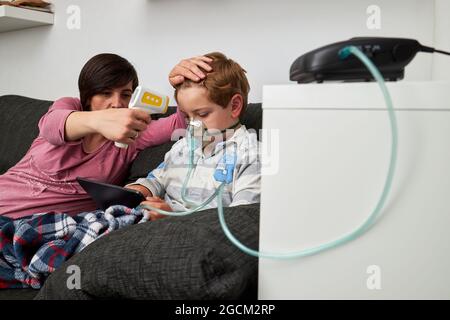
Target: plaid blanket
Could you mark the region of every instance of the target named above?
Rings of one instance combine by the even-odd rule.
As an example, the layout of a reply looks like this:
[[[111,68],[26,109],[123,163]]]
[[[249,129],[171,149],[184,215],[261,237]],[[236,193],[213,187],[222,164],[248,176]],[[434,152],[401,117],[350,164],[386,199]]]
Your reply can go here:
[[[73,217],[66,214],[43,213],[16,220],[0,216],[0,288],[30,288],[40,289],[47,277],[73,255],[79,252],[95,240],[113,231],[132,224],[145,222],[149,220],[148,210],[142,209],[137,210],[121,206],[112,206],[104,211],[99,210],[91,212],[85,212]]]

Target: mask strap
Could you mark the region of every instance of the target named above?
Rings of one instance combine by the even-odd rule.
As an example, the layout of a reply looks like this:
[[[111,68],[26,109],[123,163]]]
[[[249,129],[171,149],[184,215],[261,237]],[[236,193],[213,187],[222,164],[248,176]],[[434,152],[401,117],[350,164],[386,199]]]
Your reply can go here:
[[[233,129],[239,126],[240,125],[241,125],[240,121],[239,119],[236,123],[229,127],[225,129],[220,131],[220,134],[222,134],[226,132],[228,130]],[[207,128],[203,128],[205,129],[203,130],[207,132],[207,135],[209,135],[207,131],[209,130]],[[211,136],[217,135],[219,134],[211,134]]]
[[[234,124],[231,126],[221,131],[221,133],[225,133],[227,129],[228,130],[233,129],[237,127],[241,124],[239,118],[238,121]]]

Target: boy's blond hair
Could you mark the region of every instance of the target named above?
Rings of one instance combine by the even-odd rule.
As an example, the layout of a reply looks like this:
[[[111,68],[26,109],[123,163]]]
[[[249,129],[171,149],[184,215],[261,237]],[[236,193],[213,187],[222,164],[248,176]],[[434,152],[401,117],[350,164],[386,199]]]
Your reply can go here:
[[[249,83],[245,74],[246,72],[239,64],[232,60],[227,58],[225,55],[219,52],[209,53],[204,55],[214,60],[209,63],[212,68],[212,72],[208,72],[200,67],[201,71],[207,76],[202,80],[197,82],[187,79],[182,83],[175,87],[175,98],[178,103],[177,96],[179,90],[195,86],[205,87],[207,91],[209,99],[213,102],[225,108],[235,94],[240,94],[243,99],[243,105],[240,117],[244,114],[248,101],[248,93],[250,89]]]

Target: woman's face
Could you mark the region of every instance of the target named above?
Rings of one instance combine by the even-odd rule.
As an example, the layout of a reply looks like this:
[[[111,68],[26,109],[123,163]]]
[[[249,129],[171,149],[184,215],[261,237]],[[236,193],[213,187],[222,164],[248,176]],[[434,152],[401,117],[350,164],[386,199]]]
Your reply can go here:
[[[131,98],[132,92],[132,82],[130,82],[124,86],[106,90],[100,93],[95,95],[91,98],[90,105],[92,111],[100,110],[112,108],[127,108]]]

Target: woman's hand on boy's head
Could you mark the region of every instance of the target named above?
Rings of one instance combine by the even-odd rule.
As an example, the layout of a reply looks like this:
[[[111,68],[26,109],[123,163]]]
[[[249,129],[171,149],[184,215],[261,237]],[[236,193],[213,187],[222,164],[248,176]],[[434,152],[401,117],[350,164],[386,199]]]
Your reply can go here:
[[[141,205],[147,205],[152,207],[155,208],[166,211],[172,211],[172,208],[165,201],[158,197],[152,196],[154,197],[148,197],[147,196],[146,201],[141,202]],[[150,221],[153,221],[166,217],[166,215],[161,214],[155,211],[150,211]]]
[[[206,76],[200,69],[200,67],[207,71],[211,71],[212,69],[208,63],[212,62],[213,60],[205,56],[199,56],[181,60],[171,71],[169,74],[169,80],[170,84],[174,87],[179,84],[180,84],[187,78],[193,81],[199,81]]]

